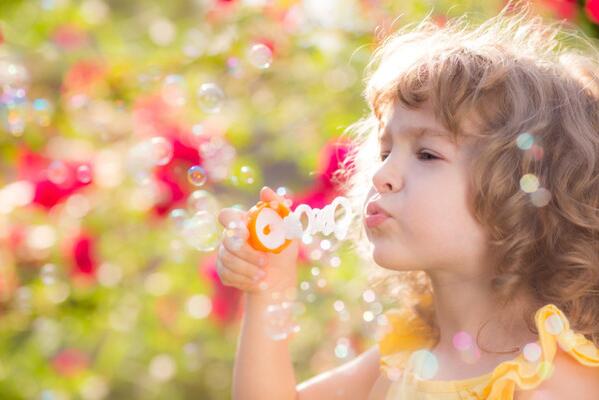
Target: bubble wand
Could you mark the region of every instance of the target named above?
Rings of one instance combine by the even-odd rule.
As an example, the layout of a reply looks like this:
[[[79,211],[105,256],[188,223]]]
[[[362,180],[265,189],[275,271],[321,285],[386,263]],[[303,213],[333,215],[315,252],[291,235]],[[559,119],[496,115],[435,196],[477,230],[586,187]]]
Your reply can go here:
[[[270,202],[260,201],[249,210],[247,227],[249,232],[248,242],[256,250],[278,254],[288,246],[293,238],[300,238],[305,234],[311,235],[320,232],[327,236],[333,233],[338,240],[343,240],[346,236],[352,217],[351,204],[347,198],[339,196],[322,209],[312,208],[306,204],[299,204],[293,212],[286,203],[277,201],[274,207]],[[339,205],[344,211],[344,217],[339,221],[335,220],[336,216],[335,211]],[[301,221],[304,214],[308,221],[305,229]]]

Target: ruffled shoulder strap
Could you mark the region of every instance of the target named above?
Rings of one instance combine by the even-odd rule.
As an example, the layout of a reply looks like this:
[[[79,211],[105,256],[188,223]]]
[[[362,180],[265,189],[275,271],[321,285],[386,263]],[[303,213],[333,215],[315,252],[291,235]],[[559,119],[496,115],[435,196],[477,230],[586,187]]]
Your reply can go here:
[[[482,393],[484,399],[512,399],[515,389],[528,390],[536,388],[544,380],[550,377],[554,368],[553,362],[556,354],[558,345],[563,350],[583,365],[590,367],[599,367],[599,348],[582,334],[573,331],[568,320],[562,311],[552,303],[539,308],[535,314],[535,323],[540,336],[537,342],[527,344],[516,359],[502,363],[493,371],[491,380]]]

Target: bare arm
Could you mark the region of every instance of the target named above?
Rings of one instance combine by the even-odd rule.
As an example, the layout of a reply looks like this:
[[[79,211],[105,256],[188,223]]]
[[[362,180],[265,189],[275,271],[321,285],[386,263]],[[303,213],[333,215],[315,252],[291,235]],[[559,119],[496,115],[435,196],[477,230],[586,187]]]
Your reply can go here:
[[[244,314],[233,373],[233,400],[296,400],[296,382],[288,345],[290,338],[282,340],[274,340],[264,331],[263,316],[269,303],[267,298],[261,295],[245,293],[246,298]]]
[[[379,369],[379,360],[380,358],[378,346],[373,346],[372,348],[350,361],[338,367],[320,374],[304,382],[297,386],[298,400],[327,400],[331,399],[356,400],[362,400],[366,399],[377,400],[383,397],[368,397],[372,389],[380,374]],[[380,394],[381,385],[378,385]]]

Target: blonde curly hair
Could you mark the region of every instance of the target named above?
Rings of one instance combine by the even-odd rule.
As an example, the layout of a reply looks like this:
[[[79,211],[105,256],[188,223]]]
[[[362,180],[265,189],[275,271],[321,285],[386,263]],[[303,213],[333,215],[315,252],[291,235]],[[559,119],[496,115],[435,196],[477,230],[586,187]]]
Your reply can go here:
[[[544,22],[540,16],[532,15],[528,3],[509,2],[497,15],[476,26],[469,25],[465,16],[449,20],[442,27],[435,24],[428,15],[422,21],[409,24],[381,39],[366,69],[364,97],[370,108],[370,114],[347,127],[342,136],[349,136],[353,145],[338,174],[344,194],[353,202],[357,216],[361,216],[363,203],[370,188],[373,173],[379,165],[377,135],[385,108],[397,104],[413,109],[430,100],[436,117],[451,134],[454,141],[467,137],[474,143],[470,187],[472,213],[488,234],[496,294],[507,304],[516,291],[527,288],[541,304],[552,303],[559,307],[570,320],[572,327],[599,346],[599,54],[591,39],[564,21]],[[417,300],[423,293],[432,292],[430,281],[424,271],[389,272],[377,267],[373,282],[404,291],[398,300],[414,308],[430,322],[434,321],[433,305],[419,306]],[[361,223],[355,223],[351,235],[359,253],[372,264],[370,246]],[[536,332],[533,308],[524,313],[530,331]]]

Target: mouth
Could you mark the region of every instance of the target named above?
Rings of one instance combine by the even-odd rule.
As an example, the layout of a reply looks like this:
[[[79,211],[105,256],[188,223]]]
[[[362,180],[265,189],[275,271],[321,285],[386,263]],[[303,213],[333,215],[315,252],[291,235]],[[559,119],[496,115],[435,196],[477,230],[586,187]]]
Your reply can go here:
[[[365,216],[364,221],[365,225],[369,228],[373,228],[378,226],[388,219],[390,218],[390,216],[386,214],[382,213],[377,213],[375,214],[370,214]]]

